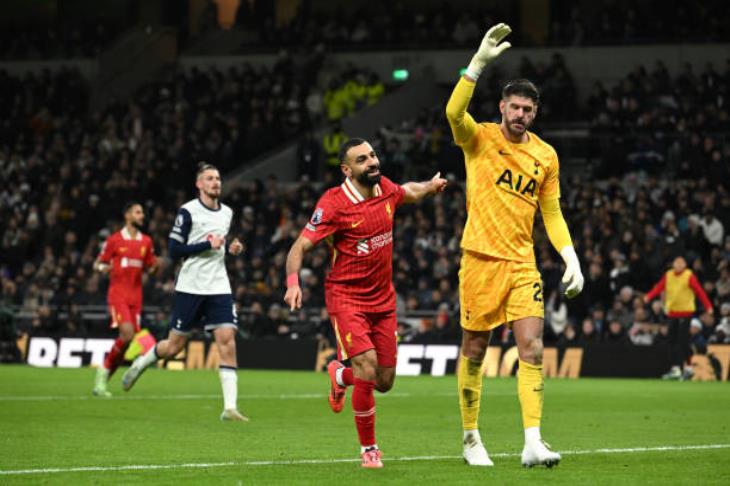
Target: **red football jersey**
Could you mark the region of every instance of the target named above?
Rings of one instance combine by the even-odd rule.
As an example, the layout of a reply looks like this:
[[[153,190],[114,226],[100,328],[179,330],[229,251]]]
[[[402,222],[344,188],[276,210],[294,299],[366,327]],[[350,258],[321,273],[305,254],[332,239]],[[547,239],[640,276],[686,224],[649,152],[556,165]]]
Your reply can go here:
[[[395,211],[403,202],[405,193],[403,188],[382,176],[380,183],[375,186],[375,196],[366,200],[348,178],[341,186],[328,190],[319,200],[310,221],[302,232],[302,236],[315,243],[327,237],[332,249],[332,265],[325,283],[325,295],[327,308],[331,312],[342,310],[366,310],[370,312],[381,312],[395,309],[396,301],[395,291],[392,282],[392,233]]]
[[[132,304],[142,305],[142,276],[144,269],[153,266],[156,261],[152,239],[138,231],[136,237],[133,239],[125,227],[122,230],[111,235],[106,241],[99,257],[100,262],[111,264],[108,297],[109,302],[122,301]]]

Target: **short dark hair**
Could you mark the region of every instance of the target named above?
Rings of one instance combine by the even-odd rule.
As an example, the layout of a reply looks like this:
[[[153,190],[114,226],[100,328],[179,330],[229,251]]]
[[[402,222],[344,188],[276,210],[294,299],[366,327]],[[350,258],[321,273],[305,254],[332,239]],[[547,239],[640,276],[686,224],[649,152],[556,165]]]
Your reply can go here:
[[[522,79],[518,79],[512,80],[506,83],[502,90],[502,98],[505,99],[510,96],[515,95],[531,99],[535,104],[539,104],[540,98],[540,94],[538,88],[529,80],[520,78]]]
[[[130,201],[126,203],[123,208],[123,214],[125,214],[135,206],[137,205],[142,206],[142,204],[140,202],[136,201]]]
[[[360,145],[367,142],[365,139],[359,138],[351,138],[342,144],[339,150],[338,156],[340,163],[344,163],[348,152],[350,148]]]
[[[200,161],[199,163],[198,161],[196,176],[198,176],[202,173],[207,170],[214,170],[218,171],[218,168],[212,164],[208,163],[204,161]]]

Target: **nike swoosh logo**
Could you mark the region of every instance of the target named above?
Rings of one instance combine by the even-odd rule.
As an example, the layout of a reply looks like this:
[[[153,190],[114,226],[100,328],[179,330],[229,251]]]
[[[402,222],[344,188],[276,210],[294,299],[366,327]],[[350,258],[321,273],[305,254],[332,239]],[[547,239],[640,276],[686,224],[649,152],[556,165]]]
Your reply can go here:
[[[351,227],[354,228],[358,227],[361,224],[365,221],[364,218],[363,220],[359,220],[361,221],[351,223]]]
[[[501,155],[511,155],[510,153],[501,149],[497,152]]]

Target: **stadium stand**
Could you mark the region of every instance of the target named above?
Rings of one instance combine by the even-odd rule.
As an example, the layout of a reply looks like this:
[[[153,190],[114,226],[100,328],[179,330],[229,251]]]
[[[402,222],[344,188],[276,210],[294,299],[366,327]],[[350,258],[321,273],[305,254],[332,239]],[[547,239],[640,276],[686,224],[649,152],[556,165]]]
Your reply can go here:
[[[0,261],[3,301],[20,310],[16,324],[23,329],[83,334],[104,320],[104,280],[91,272],[91,264],[104,238],[116,227],[122,202],[135,198],[145,203],[148,230],[160,255],[166,257],[166,239],[176,208],[191,195],[192,159],[214,160],[225,172],[284,141],[300,140],[299,166],[310,168],[314,159],[324,171],[326,151],[318,139],[307,134],[313,126],[340,119],[377,102],[385,91],[382,82],[367,70],[348,66],[338,71],[329,65],[323,50],[313,49],[304,58],[286,50],[271,68],[246,65],[231,70],[179,68],[163,80],[145,85],[132,100],[115,101],[99,112],[88,112],[90,90],[81,74],[72,68],[21,77],[0,73],[0,104],[7,115],[0,130],[0,172],[6,184],[0,191]],[[547,339],[553,342],[624,340],[640,346],[665,339],[664,317],[657,305],[645,306],[640,300],[674,255],[686,255],[719,312],[700,317],[702,337],[713,343],[730,340],[730,186],[730,122],[725,95],[730,87],[730,60],[724,66],[687,64],[680,74],[672,77],[663,63],[638,67],[613,86],[598,84],[575,105],[562,102],[578,98],[574,75],[558,53],[546,64],[523,58],[515,74],[532,79],[544,90],[538,131],[582,124],[591,138],[585,150],[590,170],[564,179],[563,203],[587,276],[586,290],[577,300],[565,301],[558,291],[561,265],[537,223],[536,249],[545,281]],[[404,339],[450,340],[458,335],[456,282],[461,229],[465,220],[462,162],[450,138],[443,112],[445,98],[413,119],[381,128],[375,140],[387,173],[393,180],[425,179],[439,169],[453,180],[446,193],[421,206],[400,210],[395,238],[395,279]],[[293,316],[280,306],[286,251],[307,220],[322,186],[307,179],[291,184],[270,178],[241,186],[224,198],[235,210],[234,234],[247,243],[244,257],[230,262],[235,298],[243,313],[243,332],[249,336],[292,337],[329,333],[321,289],[328,258],[324,245],[311,252],[302,279],[308,310]],[[304,44],[370,45],[381,42],[391,48],[427,38],[440,46],[472,45],[469,23],[505,12],[476,12],[459,20],[449,16],[448,5],[410,20],[398,14],[399,4],[392,1],[384,11],[398,29],[379,29],[379,33],[396,32],[401,38],[380,37],[345,18],[323,18],[303,12],[274,36],[284,46],[312,22],[326,26]],[[551,42],[577,44],[617,42],[634,34],[594,26],[614,23],[617,13],[610,9],[600,16],[580,15],[585,35],[552,32]],[[163,327],[174,276],[174,267],[167,262],[159,278],[146,280],[147,323]],[[689,41],[704,42],[699,26],[723,18],[719,2],[708,2],[681,35]],[[470,110],[481,120],[496,119],[497,91],[479,89]],[[672,13],[663,8],[647,35],[663,40]],[[260,36],[268,22],[252,21],[243,12],[237,22],[241,28],[262,27],[249,43],[275,45]],[[577,11],[559,2],[553,15],[575,17]],[[494,69],[486,86],[497,86],[505,74]],[[458,25],[459,36],[438,25]],[[722,41],[725,30],[706,34]]]
[[[174,208],[187,197],[185,184],[164,184],[159,174],[170,169],[185,172],[181,154],[191,151],[184,146],[196,139],[196,122],[178,128],[177,140],[165,138],[175,132],[172,100],[142,96],[140,105],[112,106],[98,121],[98,132],[82,130],[89,122],[80,115],[86,93],[77,74],[62,71],[25,86],[37,86],[33,104],[17,117],[32,115],[22,132],[5,132],[2,170],[7,184],[2,193],[3,298],[32,311],[31,327],[37,329],[82,332],[87,324],[79,316],[78,306],[104,303],[103,284],[89,269],[102,238],[109,233],[105,222],[118,220],[117,202],[137,197],[145,202],[151,235],[163,256]],[[705,83],[727,83],[728,73],[713,75],[707,70],[693,92],[687,90],[684,75],[668,80],[666,97],[681,96],[667,105],[674,123],[687,128],[681,133],[658,138],[674,143],[660,146],[653,170],[678,174],[678,180],[662,181],[640,170],[653,167],[634,163],[630,150],[609,160],[610,164],[628,162],[600,180],[574,179],[562,189],[566,213],[586,265],[587,289],[577,300],[565,301],[558,294],[559,262],[540,230],[536,231],[537,251],[546,284],[548,328],[556,341],[590,327],[607,339],[618,339],[610,323],[617,320],[627,336],[650,333],[650,337],[631,341],[645,344],[660,336],[661,310],[645,308],[636,301],[674,255],[686,255],[719,310],[728,299],[730,244],[724,229],[730,227],[730,196],[721,181],[729,181],[727,140],[706,135],[703,143],[705,113],[726,121],[726,110],[708,103],[702,113],[682,113],[683,96],[694,96],[708,88]],[[252,335],[291,335],[292,325],[303,320],[279,307],[285,253],[316,202],[317,186],[307,182],[287,186],[272,178],[237,189],[226,201],[240,210],[233,230],[248,244],[245,257],[232,263],[236,302],[252,311],[244,330]],[[421,206],[401,210],[395,237],[395,282],[402,311],[442,311],[438,319],[418,319],[402,327],[406,339],[413,334],[450,335],[459,327],[454,318],[460,233],[465,217],[463,188],[457,182],[443,195]],[[393,130],[383,128],[378,144],[389,174],[398,179],[424,178],[450,160],[449,172],[459,173],[443,119],[437,108]],[[589,98],[586,109],[597,106],[594,128],[599,135],[609,125],[631,133],[638,125],[659,130],[641,120],[656,119],[634,105],[642,93],[630,94],[634,72],[602,99]],[[310,308],[323,305],[322,284],[327,264],[327,249],[322,245],[310,257],[303,281]],[[147,281],[146,303],[165,306],[174,273],[169,266],[161,278]],[[170,119],[155,136],[140,133],[139,120],[142,115]],[[318,311],[305,317],[296,334],[317,333],[326,328]],[[74,101],[59,111],[42,92],[62,89]],[[195,73],[170,91],[178,91],[208,83],[216,76]],[[715,317],[707,315],[706,338],[725,340],[714,332]],[[494,99],[483,99],[474,105],[493,110]],[[11,86],[19,81],[5,75],[2,85]],[[494,111],[477,112],[477,118],[491,118]],[[213,149],[204,155],[215,160],[221,155]],[[156,85],[145,92],[165,92]],[[58,131],[58,117],[66,121]]]
[[[109,45],[120,32],[120,26],[102,19],[97,19],[93,21],[73,24],[47,25],[30,21],[23,24],[8,22],[4,23],[0,29],[0,60],[39,60],[81,58],[88,58],[97,56]]]
[[[523,19],[520,8],[512,4],[491,3],[482,5],[474,4],[459,8],[446,2],[424,5],[413,15],[405,2],[379,1],[375,2],[357,2],[349,9],[335,9],[330,6],[303,1],[295,15],[285,22],[276,22],[274,9],[265,8],[250,9],[244,2],[238,11],[232,26],[224,26],[242,34],[238,53],[255,48],[270,49],[274,47],[323,44],[336,49],[393,49],[455,48],[474,45],[482,35],[481,26],[494,24],[498,19],[512,25],[519,25]],[[562,1],[550,2],[548,30],[544,38],[537,38],[524,32],[513,32],[513,41],[522,46],[541,45],[632,45],[663,42],[720,42],[730,40],[730,15],[722,0],[705,1],[700,5],[688,0],[673,1],[670,8],[658,1],[612,0],[600,2],[580,1]],[[210,0],[203,16],[203,30],[210,32],[221,28],[214,20],[218,17],[217,4]]]

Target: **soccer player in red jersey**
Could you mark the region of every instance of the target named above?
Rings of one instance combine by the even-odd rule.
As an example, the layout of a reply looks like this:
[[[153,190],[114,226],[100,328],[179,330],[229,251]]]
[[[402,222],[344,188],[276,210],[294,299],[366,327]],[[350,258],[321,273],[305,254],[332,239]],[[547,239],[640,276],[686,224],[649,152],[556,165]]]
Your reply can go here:
[[[144,212],[140,203],[132,202],[124,206],[125,226],[119,231],[109,236],[104,245],[101,253],[94,263],[95,270],[104,273],[109,273],[110,279],[107,298],[111,320],[111,328],[119,328],[119,336],[106,356],[103,365],[98,368],[93,393],[94,395],[107,397],[112,395],[107,389],[108,381],[123,359],[124,353],[136,332],[140,332],[140,315],[142,307],[142,275],[145,268],[151,273],[157,269],[157,263],[151,238],[140,231],[144,218]]]
[[[293,310],[302,307],[302,293],[298,278],[304,254],[325,237],[332,248],[332,265],[325,283],[326,305],[337,340],[338,356],[341,360],[349,359],[352,367],[346,367],[338,361],[331,362],[328,367],[331,384],[329,402],[333,412],[340,413],[344,403],[346,386],[353,386],[352,405],[360,443],[362,467],[382,467],[381,454],[375,439],[375,410],[374,389],[384,393],[391,389],[394,381],[397,350],[396,296],[392,281],[392,234],[395,211],[401,204],[417,202],[427,196],[443,191],[447,182],[437,174],[428,182],[409,182],[399,186],[381,175],[379,160],[370,144],[363,139],[355,138],[344,143],[338,153],[345,181],[339,186],[328,190],[320,199],[309,222],[291,248],[286,261],[287,285],[285,301]]]

